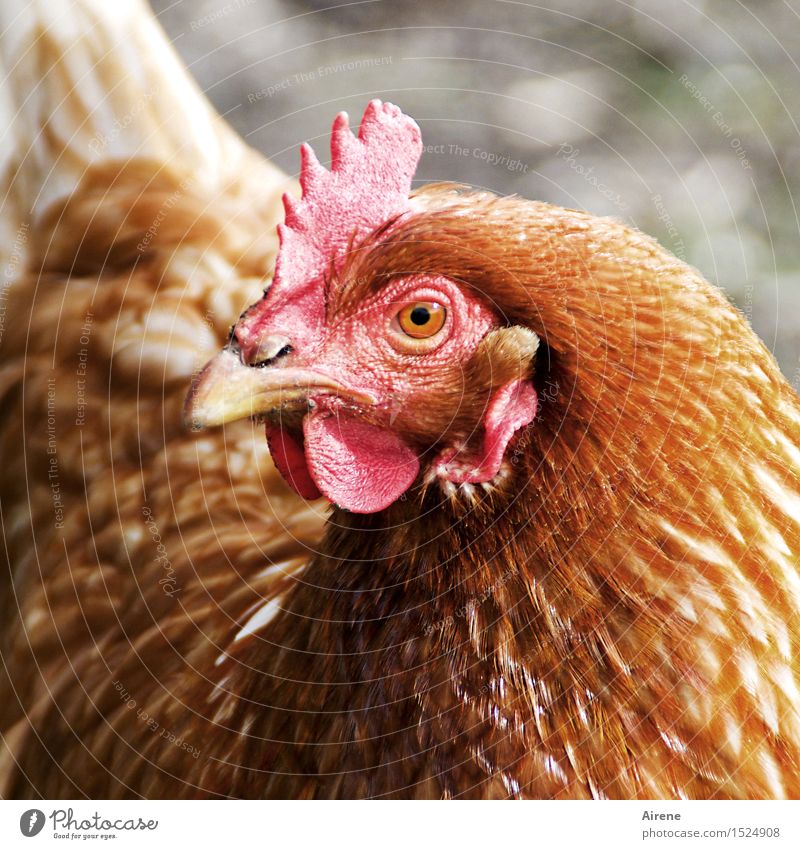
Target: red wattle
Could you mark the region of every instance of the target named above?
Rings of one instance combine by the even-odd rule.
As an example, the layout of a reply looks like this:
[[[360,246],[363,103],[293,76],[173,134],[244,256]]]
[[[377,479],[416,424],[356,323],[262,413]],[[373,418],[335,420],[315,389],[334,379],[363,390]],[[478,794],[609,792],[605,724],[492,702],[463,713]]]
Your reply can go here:
[[[284,480],[303,498],[310,500],[319,498],[322,494],[311,477],[302,445],[284,429],[276,425],[268,423],[266,427],[266,433],[269,449],[273,460]]]
[[[413,483],[419,471],[419,460],[414,452],[391,430],[367,423],[346,413],[320,412],[309,414],[304,420],[305,456],[312,477],[320,491],[334,503],[354,513],[374,513],[387,507],[399,498]]]

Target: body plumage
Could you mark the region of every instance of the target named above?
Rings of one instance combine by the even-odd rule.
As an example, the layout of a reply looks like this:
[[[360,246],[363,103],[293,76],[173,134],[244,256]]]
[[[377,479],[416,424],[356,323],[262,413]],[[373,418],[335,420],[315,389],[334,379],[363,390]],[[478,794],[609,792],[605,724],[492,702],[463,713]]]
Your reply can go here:
[[[385,507],[369,513],[303,501],[279,479],[261,435],[248,421],[192,435],[180,427],[181,405],[192,374],[222,341],[230,324],[267,281],[277,245],[272,235],[281,176],[232,141],[220,124],[219,138],[243,159],[224,155],[202,179],[179,156],[177,135],[166,159],[94,163],[30,228],[25,265],[9,293],[10,324],[2,340],[3,537],[10,568],[3,589],[3,796],[291,797],[771,798],[800,796],[799,581],[800,513],[800,402],[740,313],[693,269],[621,222],[523,200],[437,185],[417,191],[402,215],[363,234],[325,282],[341,288],[341,321],[407,273],[456,281],[468,298],[488,301],[502,328],[520,328],[540,340],[530,378],[537,400],[534,419],[509,436],[498,470],[486,480],[442,476],[426,458],[445,441],[471,446],[499,372],[517,375],[505,348],[464,361],[465,384],[431,386],[430,403],[390,419],[421,458],[419,475]],[[441,422],[456,394],[460,412]],[[295,409],[286,419],[291,432],[300,430]]]

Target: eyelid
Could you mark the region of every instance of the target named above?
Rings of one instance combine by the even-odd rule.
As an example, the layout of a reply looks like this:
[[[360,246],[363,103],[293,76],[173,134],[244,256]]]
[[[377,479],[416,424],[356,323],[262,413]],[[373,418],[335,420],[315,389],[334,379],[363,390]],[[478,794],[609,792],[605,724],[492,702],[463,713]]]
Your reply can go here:
[[[445,292],[432,288],[427,288],[423,287],[400,293],[393,297],[389,306],[389,312],[393,314],[399,311],[412,303],[419,302],[433,302],[437,303],[446,309],[450,314],[451,308],[451,301]]]

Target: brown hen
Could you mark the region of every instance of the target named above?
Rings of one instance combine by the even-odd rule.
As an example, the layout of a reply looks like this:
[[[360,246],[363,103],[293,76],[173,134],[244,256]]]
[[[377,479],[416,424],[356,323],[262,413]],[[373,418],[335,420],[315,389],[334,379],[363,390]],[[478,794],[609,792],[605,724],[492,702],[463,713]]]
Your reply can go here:
[[[4,591],[3,795],[106,796],[779,798],[800,796],[800,402],[741,315],[700,274],[618,221],[516,199],[437,186],[421,190],[401,213],[354,227],[345,245],[337,244],[314,292],[325,300],[320,326],[289,322],[281,311],[301,285],[272,290],[235,325],[231,343],[194,385],[189,420],[209,424],[256,412],[268,419],[272,451],[289,482],[306,495],[331,492],[335,505],[320,541],[323,507],[286,489],[267,457],[263,436],[245,423],[189,436],[180,430],[180,406],[191,375],[264,283],[276,246],[272,237],[279,175],[239,145],[192,90],[192,108],[208,122],[187,141],[168,90],[151,99],[165,108],[123,135],[128,154],[74,162],[72,135],[80,127],[61,105],[38,156],[72,177],[11,228],[20,274],[10,287],[2,354],[3,541],[11,570]],[[365,320],[391,287],[421,278],[428,290],[447,291],[450,320],[458,317],[460,296],[488,324],[467,356],[415,385],[346,357],[382,338],[382,325]],[[413,469],[401,488],[391,476],[376,489],[368,468],[358,492],[340,486],[354,468],[360,472],[365,439],[397,451],[397,477]],[[493,421],[498,387],[531,385],[535,418],[524,421],[518,405]],[[337,385],[319,397],[281,370],[336,365]],[[33,123],[84,88],[57,75]],[[514,420],[496,468],[486,466],[487,434]],[[12,190],[24,201],[46,173],[23,165]],[[319,445],[352,447],[352,469],[316,456]],[[66,47],[52,33],[35,44],[50,61]],[[369,144],[334,133],[334,175],[344,155],[335,145]],[[403,352],[422,374],[422,359],[444,348]],[[133,5],[135,31],[153,37],[152,26]],[[120,26],[98,9],[108,45]],[[379,393],[387,386],[407,403],[385,406]],[[116,59],[99,55],[96,70],[117,73]],[[166,142],[148,147],[154,124]]]

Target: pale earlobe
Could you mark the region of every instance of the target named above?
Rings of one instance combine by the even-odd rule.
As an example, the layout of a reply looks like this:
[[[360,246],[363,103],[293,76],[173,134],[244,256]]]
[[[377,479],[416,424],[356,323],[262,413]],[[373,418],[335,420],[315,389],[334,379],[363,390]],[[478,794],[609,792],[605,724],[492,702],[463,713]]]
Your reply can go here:
[[[516,325],[492,330],[482,339],[473,357],[472,364],[472,377],[479,385],[497,388],[518,380],[524,380],[532,377],[535,357],[540,343],[538,335],[528,328]]]

